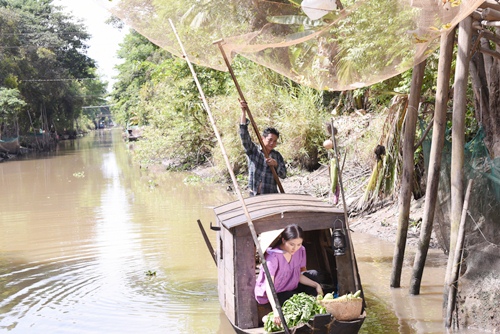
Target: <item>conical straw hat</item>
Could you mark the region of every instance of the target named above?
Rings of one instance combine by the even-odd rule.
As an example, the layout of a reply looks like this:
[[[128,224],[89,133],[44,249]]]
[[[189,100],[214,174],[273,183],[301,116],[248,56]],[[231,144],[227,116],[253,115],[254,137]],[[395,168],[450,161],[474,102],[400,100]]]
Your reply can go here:
[[[259,239],[259,243],[262,251],[265,252],[269,247],[274,246],[280,242],[280,236],[284,229],[278,229],[280,230],[275,230],[261,233],[258,238]]]

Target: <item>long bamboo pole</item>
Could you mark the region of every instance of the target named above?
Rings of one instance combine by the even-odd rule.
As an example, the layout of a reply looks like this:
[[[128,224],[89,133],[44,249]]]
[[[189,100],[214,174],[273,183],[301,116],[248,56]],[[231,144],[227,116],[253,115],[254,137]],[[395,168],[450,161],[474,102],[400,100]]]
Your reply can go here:
[[[460,226],[461,220],[461,213],[464,201],[464,173],[463,168],[464,164],[465,128],[466,101],[468,81],[469,65],[469,52],[472,42],[472,17],[469,16],[460,22],[458,36],[458,50],[456,62],[453,104],[452,133],[451,172],[451,201],[450,224],[449,256],[447,266],[445,282],[449,282],[454,262],[453,256]],[[448,293],[448,284],[445,284],[444,299],[446,302]]]
[[[340,191],[342,198],[344,212],[344,216],[347,233],[349,237],[348,236],[351,257],[351,261],[353,264],[352,269],[353,267],[353,274],[355,286],[356,290],[361,290],[361,286],[359,280],[358,273],[358,269],[353,246],[352,239],[350,236],[350,230],[348,220],[348,216],[347,203],[346,203],[344,191],[342,179],[342,173],[340,169],[339,170],[338,176]],[[332,135],[331,135],[333,143],[335,159],[336,159],[336,168],[340,168],[339,158],[339,154],[335,134],[335,129],[333,120],[332,118],[331,123]]]
[[[243,93],[237,80],[231,65],[226,55],[222,45],[223,40],[219,40],[214,42],[214,44],[217,44],[220,50],[226,65],[228,69],[237,90],[240,97],[240,102],[245,105],[245,110],[253,128],[257,138],[266,158],[269,158],[269,153],[263,142],[256,123],[245,99]],[[279,189],[281,194],[285,192],[282,186],[278,175],[274,167],[275,166],[269,166]]]
[[[446,121],[447,106],[449,91],[449,85],[455,33],[455,29],[441,36],[439,61],[435,111],[432,141],[428,171],[427,185],[424,212],[418,250],[415,257],[410,287],[410,294],[417,296],[420,292],[421,281],[430,242],[435,210],[438,197],[438,189],[441,166],[442,151],[444,144]]]
[[[471,191],[473,180],[469,180],[462,210],[456,245],[454,252],[452,268],[451,272],[449,276],[449,280],[445,284],[448,288],[446,320],[445,325],[446,329],[451,327],[453,311],[455,307],[456,297],[457,292],[458,288],[458,281],[463,252],[462,252],[465,235],[465,225],[469,203],[469,199]],[[451,258],[451,252],[450,255]]]
[[[220,135],[216,126],[215,121],[201,86],[199,82],[195,71],[187,55],[173,22],[169,19],[170,24],[181,48],[183,57],[187,62],[199,92],[208,115],[222,152],[224,159],[232,180],[235,192],[236,192],[247,220],[248,225],[255,245],[259,255],[263,268],[265,272],[266,278],[269,283],[275,304],[281,320],[285,333],[289,334],[290,332],[283,314],[269,270],[263,253],[259,243],[257,234],[251,217],[249,213],[236,179],[236,177],[233,171]]]
[[[426,60],[413,67],[411,87],[404,127],[403,158],[403,169],[399,200],[399,206],[398,227],[392,265],[392,269],[390,282],[390,286],[396,288],[400,288],[400,283],[406,245],[410,211],[410,207],[414,175],[414,148],[418,109],[421,95],[421,90],[426,63]]]

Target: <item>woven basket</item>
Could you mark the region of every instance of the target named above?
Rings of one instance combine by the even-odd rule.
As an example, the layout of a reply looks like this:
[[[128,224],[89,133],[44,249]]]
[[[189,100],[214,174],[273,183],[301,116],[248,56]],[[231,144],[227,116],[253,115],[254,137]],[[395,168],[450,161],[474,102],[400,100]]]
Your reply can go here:
[[[347,321],[356,319],[360,316],[362,309],[362,299],[354,299],[342,301],[330,300],[321,300],[320,303],[334,318],[340,321]]]

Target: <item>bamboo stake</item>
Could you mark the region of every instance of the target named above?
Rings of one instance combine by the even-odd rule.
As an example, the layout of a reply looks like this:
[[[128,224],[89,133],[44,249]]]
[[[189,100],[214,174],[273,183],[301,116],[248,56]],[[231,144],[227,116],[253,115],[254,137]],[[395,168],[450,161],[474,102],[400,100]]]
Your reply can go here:
[[[456,63],[453,105],[452,133],[451,172],[451,201],[450,224],[449,254],[454,254],[455,246],[457,242],[461,220],[462,208],[464,204],[463,200],[464,188],[464,173],[463,169],[464,163],[465,129],[465,115],[467,107],[466,97],[467,93],[469,65],[468,56],[471,44],[472,26],[472,18],[469,16],[460,22],[459,26],[458,41],[458,51]],[[445,278],[445,282],[449,282],[453,266],[453,258],[449,255]],[[447,300],[448,287],[445,283],[444,300]]]
[[[216,254],[210,241],[200,220],[198,218],[197,222],[200,230],[204,239],[206,245],[209,250],[210,254],[211,254],[216,266],[217,266],[217,263]]]
[[[234,172],[231,167],[227,154],[210,109],[202,88],[199,82],[195,71],[187,55],[173,22],[169,19],[170,24],[181,48],[183,57],[187,62],[192,74],[193,78],[200,93],[203,103],[208,115],[222,152],[224,159],[232,180],[235,192],[236,192],[247,220],[248,225],[255,245],[259,255],[268,282],[270,286],[271,290],[283,327],[286,334],[290,333],[283,314],[270,273],[255,230],[253,223],[238,185]]]
[[[427,135],[432,127],[434,119],[434,116],[430,121],[428,125],[422,134],[421,137],[417,143],[415,144],[414,149],[415,150],[420,146],[421,146],[427,136]]]
[[[414,174],[414,150],[415,134],[417,121],[418,107],[420,99],[423,79],[426,64],[425,60],[413,68],[411,88],[404,127],[403,158],[403,169],[399,200],[399,208],[398,227],[393,259],[390,286],[394,288],[400,288],[401,275],[407,238],[412,190]]]
[[[353,274],[356,290],[361,290],[360,282],[359,281],[357,264],[354,252],[354,248],[352,243],[352,239],[350,235],[350,230],[348,220],[348,214],[343,185],[342,178],[342,174],[340,169],[339,168],[338,178],[339,185],[343,203],[345,224],[346,226],[346,232],[348,235],[351,258],[351,262],[353,263]],[[340,167],[339,158],[338,159],[339,154],[335,134],[335,129],[334,124],[332,118],[331,123],[332,135],[331,135],[333,143],[335,159],[336,159],[336,168]]]
[[[451,327],[453,312],[455,308],[457,289],[458,291],[458,282],[461,263],[462,259],[464,238],[465,238],[465,225],[467,214],[469,201],[473,180],[469,180],[464,201],[459,229],[457,238],[457,242],[456,246],[454,250],[453,263],[451,274],[449,276],[449,280],[445,284],[448,288],[446,319],[445,325],[447,329]],[[450,251],[450,259],[452,253]]]
[[[444,33],[441,37],[436,98],[436,102],[432,142],[430,157],[429,168],[423,219],[418,249],[415,257],[412,276],[410,286],[410,294],[417,295],[420,293],[420,286],[429,246],[433,223],[435,210],[438,199],[438,189],[441,166],[442,151],[444,144],[444,140],[446,124],[446,117],[451,67],[455,33],[455,29],[447,33]]]
[[[263,142],[257,126],[251,113],[242,91],[237,80],[233,70],[222,46],[223,40],[219,40],[214,42],[214,44],[217,44],[220,50],[226,65],[232,78],[240,97],[240,103],[244,103],[245,107],[245,110],[254,130],[257,138],[266,158],[269,158],[269,153]],[[281,184],[279,177],[276,172],[274,166],[269,166],[272,172],[274,178],[280,191],[280,193],[284,193],[284,190]]]

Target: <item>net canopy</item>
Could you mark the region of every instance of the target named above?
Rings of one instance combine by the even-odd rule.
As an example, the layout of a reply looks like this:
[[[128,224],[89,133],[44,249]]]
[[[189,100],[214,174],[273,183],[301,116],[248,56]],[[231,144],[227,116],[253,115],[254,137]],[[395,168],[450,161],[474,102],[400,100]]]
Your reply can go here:
[[[182,57],[182,52],[169,22],[171,20],[179,34],[191,62],[201,66],[228,71],[216,42],[222,40],[223,50],[230,60],[238,54],[275,71],[298,83],[321,90],[339,91],[365,87],[392,77],[409,69],[422,61],[439,46],[439,37],[453,30],[456,25],[482,4],[483,0],[254,0],[94,0],[152,42],[176,56]]]

